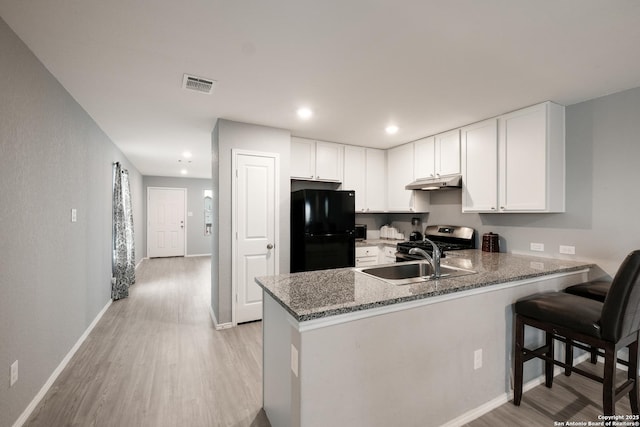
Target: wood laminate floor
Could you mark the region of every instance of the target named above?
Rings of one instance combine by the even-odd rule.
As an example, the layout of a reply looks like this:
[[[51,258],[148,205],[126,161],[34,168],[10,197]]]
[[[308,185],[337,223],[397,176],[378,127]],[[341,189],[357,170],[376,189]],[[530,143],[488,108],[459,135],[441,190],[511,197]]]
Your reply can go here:
[[[25,424],[30,427],[86,426],[149,427],[179,426],[192,427],[261,427],[270,425],[261,407],[262,323],[256,322],[217,332],[213,327],[209,314],[210,298],[210,259],[206,257],[145,260],[137,271],[137,284],[132,287],[130,297],[112,304]],[[509,402],[469,423],[466,427],[498,427],[507,426],[550,427],[566,421],[597,421],[601,410],[601,384],[573,374],[570,378],[558,375],[551,390],[541,385],[525,393],[520,408]],[[629,399],[624,397],[616,406],[618,414],[630,414]],[[602,366],[583,363],[590,369],[600,371]]]
[[[566,425],[586,425],[590,422],[595,423],[604,421],[598,418],[602,413],[602,384],[573,373],[569,378],[561,374],[556,376],[551,389],[547,388],[542,384],[524,393],[520,407],[515,407],[511,401],[465,425],[467,427],[486,427],[509,426],[546,427]],[[627,395],[616,403],[616,414],[624,416],[632,413]],[[602,376],[603,362],[593,366],[590,362],[584,362],[579,366],[583,369]],[[626,371],[618,370],[617,377],[618,384],[622,383],[626,377]],[[536,360],[526,363],[538,363]]]
[[[130,288],[130,297],[113,303],[29,418],[25,425],[30,427],[85,426],[149,427],[178,426],[204,426],[261,427],[270,425],[262,409],[262,343],[261,322],[250,323],[230,329],[215,331],[209,314],[210,298],[210,258],[206,257],[146,259],[137,270],[137,283]]]

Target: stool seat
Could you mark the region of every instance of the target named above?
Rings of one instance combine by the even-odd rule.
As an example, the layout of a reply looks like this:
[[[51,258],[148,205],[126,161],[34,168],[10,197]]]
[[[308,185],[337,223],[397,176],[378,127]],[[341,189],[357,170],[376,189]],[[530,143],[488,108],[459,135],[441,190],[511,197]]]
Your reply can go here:
[[[564,291],[567,293],[592,299],[603,303],[609,291],[611,286],[611,282],[602,280],[596,280],[567,287]]]
[[[551,292],[549,293],[537,294],[522,299],[516,302],[515,307],[515,311],[520,314],[529,318],[540,320],[553,324],[560,325],[602,340],[600,324],[600,320],[603,306],[602,302],[562,292]]]

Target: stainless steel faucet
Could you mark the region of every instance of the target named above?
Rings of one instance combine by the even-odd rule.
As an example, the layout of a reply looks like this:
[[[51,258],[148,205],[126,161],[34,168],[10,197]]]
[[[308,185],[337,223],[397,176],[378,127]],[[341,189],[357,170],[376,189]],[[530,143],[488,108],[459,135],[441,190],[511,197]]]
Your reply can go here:
[[[440,269],[441,261],[441,255],[440,251],[438,247],[435,243],[428,239],[424,237],[423,241],[428,243],[432,245],[433,251],[433,255],[429,255],[427,252],[420,248],[411,248],[408,253],[413,255],[417,254],[422,255],[430,264],[432,267],[434,272],[431,278],[433,279],[437,279],[441,277],[441,267]]]

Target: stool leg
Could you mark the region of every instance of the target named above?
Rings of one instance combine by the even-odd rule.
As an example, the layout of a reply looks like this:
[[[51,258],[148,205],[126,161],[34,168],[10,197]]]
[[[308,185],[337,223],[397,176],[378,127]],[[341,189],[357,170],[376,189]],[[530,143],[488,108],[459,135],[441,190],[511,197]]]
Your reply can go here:
[[[513,401],[514,405],[519,406],[521,402],[523,383],[523,365],[524,361],[523,357],[524,339],[524,324],[520,316],[516,313],[515,320],[515,338],[514,361],[514,399]]]
[[[591,354],[590,361],[592,364],[596,364],[597,362],[597,355],[598,357],[597,350],[598,350],[597,348],[592,346],[591,349]]]
[[[614,415],[615,411],[615,379],[617,356],[614,346],[611,344],[607,343],[604,349],[605,359],[603,381],[603,415]]]
[[[628,379],[633,380],[634,384],[632,389],[629,393],[630,404],[631,408],[633,414],[636,415],[640,414],[639,408],[638,397],[638,341],[637,338],[635,342],[628,346],[629,356]]]
[[[554,363],[548,360],[545,360],[545,383],[546,387],[550,388],[552,387],[553,379]],[[545,337],[547,350],[546,354],[548,357],[553,359],[555,357],[554,352],[554,343],[553,334],[549,332],[545,332]]]
[[[564,371],[565,376],[570,376],[572,371],[570,370],[573,366],[573,341],[567,338],[565,344],[565,365],[567,365],[565,368],[565,373]]]

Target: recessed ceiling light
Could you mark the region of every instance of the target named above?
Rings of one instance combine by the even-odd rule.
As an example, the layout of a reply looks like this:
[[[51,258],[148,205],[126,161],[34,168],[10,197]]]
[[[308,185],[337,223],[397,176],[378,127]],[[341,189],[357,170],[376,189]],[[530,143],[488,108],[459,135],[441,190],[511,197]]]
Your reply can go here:
[[[385,130],[387,134],[393,134],[397,133],[399,129],[398,126],[394,125],[390,125],[386,127]]]
[[[185,169],[183,169],[179,172],[183,175],[185,175],[189,172]]]
[[[308,108],[304,107],[297,109],[297,114],[300,119],[306,120],[310,118],[313,114],[312,110]]]
[[[190,158],[192,157],[192,153],[188,151],[184,151],[182,154],[183,157],[186,158]]]

